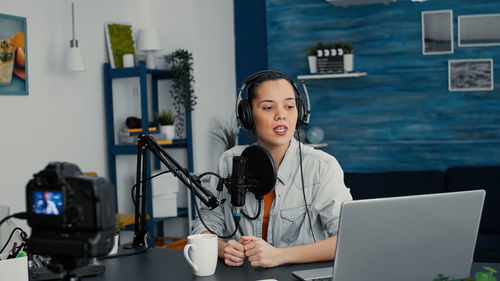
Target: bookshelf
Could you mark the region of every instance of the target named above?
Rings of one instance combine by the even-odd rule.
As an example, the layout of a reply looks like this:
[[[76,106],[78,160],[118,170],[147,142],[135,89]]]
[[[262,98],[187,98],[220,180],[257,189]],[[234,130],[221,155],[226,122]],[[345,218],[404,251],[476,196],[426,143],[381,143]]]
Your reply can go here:
[[[113,100],[113,88],[112,83],[114,79],[132,78],[134,77],[139,78],[140,102],[142,129],[142,133],[149,133],[148,129],[143,129],[149,127],[149,110],[147,86],[148,76],[151,76],[151,106],[153,113],[158,113],[158,81],[172,78],[172,74],[170,70],[164,69],[147,69],[144,61],[140,61],[138,67],[122,68],[118,68],[112,69],[109,63],[104,63],[103,67],[104,79],[105,110],[106,120],[107,146],[109,177],[111,183],[117,187],[117,192],[129,192],[129,190],[121,190],[117,185],[116,157],[120,155],[137,155],[137,145],[129,144],[117,144],[115,141],[115,135],[118,131],[114,127]],[[185,121],[186,127],[186,139],[175,139],[169,144],[162,144],[163,149],[181,148],[185,148],[187,155],[187,168],[191,173],[193,170],[193,155],[191,113],[186,111]],[[151,180],[147,182],[147,214],[153,219],[148,220],[148,232],[153,236],[151,240],[151,246],[154,247],[155,240],[154,236],[163,236],[163,222],[166,218],[153,217],[152,196]],[[188,212],[186,208],[177,208],[177,216],[186,216]],[[156,158],[155,163],[155,169],[160,169],[160,163]],[[147,173],[147,177],[151,177],[151,168],[148,164]],[[154,235],[154,224],[158,224],[157,235]]]

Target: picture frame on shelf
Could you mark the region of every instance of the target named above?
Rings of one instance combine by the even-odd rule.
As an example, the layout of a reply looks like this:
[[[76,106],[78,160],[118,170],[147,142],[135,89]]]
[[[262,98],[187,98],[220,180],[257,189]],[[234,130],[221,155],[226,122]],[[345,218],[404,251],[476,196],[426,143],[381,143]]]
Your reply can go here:
[[[494,46],[500,45],[500,29],[498,28],[500,25],[500,12],[495,14],[486,14],[468,15],[458,16],[458,46],[463,47]]]
[[[422,32],[422,52],[424,55],[445,54],[454,53],[453,34],[453,10],[436,10],[434,11],[425,11],[421,12]]]
[[[108,51],[109,60],[111,68],[123,68],[123,55],[128,54],[135,54],[135,49],[133,35],[133,28],[131,24],[127,22],[113,21],[105,21],[104,26],[105,31],[106,43]]]
[[[27,21],[25,17],[16,16],[4,14],[0,14],[0,95],[28,95],[29,90],[28,83],[28,60],[27,37]]]
[[[474,59],[452,60],[448,60],[448,71],[449,91],[491,91],[494,89],[493,60],[491,59]]]

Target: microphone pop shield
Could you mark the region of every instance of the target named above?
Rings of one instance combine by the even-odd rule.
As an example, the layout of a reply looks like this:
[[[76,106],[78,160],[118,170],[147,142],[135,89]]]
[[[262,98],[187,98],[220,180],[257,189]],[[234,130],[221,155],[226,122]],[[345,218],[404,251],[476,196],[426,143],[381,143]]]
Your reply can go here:
[[[247,170],[250,175],[252,179],[256,180],[258,184],[252,191],[257,199],[261,199],[265,195],[272,191],[275,185],[277,178],[277,173],[274,161],[272,157],[268,151],[262,147],[257,145],[253,145],[246,148],[241,155],[247,159]]]

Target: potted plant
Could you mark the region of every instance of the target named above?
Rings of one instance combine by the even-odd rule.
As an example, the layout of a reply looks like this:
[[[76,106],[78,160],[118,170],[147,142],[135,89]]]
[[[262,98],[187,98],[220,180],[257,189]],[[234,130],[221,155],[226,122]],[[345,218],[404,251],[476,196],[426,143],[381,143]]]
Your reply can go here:
[[[484,267],[482,268],[486,270],[486,272],[479,272],[475,273],[474,278],[470,277],[469,277],[463,280],[468,281],[496,281],[496,277],[492,275],[498,272],[496,270],[492,268],[487,266],[482,266]],[[439,274],[433,281],[460,281],[463,279],[455,279],[448,276],[444,276],[443,274]]]
[[[343,59],[344,63],[344,70],[345,72],[349,72],[353,71],[353,64],[354,58],[353,49],[351,44],[346,42],[342,42],[339,47],[343,49],[344,57]]]
[[[193,85],[194,79],[192,73],[192,62],[193,58],[191,52],[181,49],[179,49],[171,54],[166,56],[166,62],[171,70],[172,72],[172,89],[170,92],[172,98],[175,111],[176,125],[176,132],[179,136],[183,134],[184,126],[184,120],[183,107],[186,112],[192,111],[197,102],[196,101],[197,98],[194,93]]]
[[[119,243],[119,236],[120,232],[125,226],[116,213],[115,215],[115,229],[114,244],[112,250],[107,254],[116,254],[118,253]]]
[[[239,128],[234,118],[233,121],[229,126],[224,122],[219,122],[219,128],[218,128],[214,131],[212,131],[212,133],[216,138],[216,139],[224,145],[225,149],[226,150],[227,150],[235,146],[237,142],[237,137],[239,132]]]
[[[317,65],[317,57],[322,54],[323,50],[328,48],[329,47],[325,44],[321,42],[317,42],[315,46],[309,48],[308,53],[308,58],[310,73],[312,74],[317,73],[318,70]],[[318,51],[322,51],[319,55]]]
[[[171,112],[163,110],[157,116],[161,133],[166,135],[166,140],[173,140],[175,136],[175,133],[174,118]]]

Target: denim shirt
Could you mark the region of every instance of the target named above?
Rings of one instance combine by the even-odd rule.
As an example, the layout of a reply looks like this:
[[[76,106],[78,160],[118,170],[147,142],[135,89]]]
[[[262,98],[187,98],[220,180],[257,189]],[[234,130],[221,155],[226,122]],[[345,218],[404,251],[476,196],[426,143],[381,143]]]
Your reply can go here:
[[[349,189],[345,186],[343,172],[337,160],[332,156],[322,151],[301,144],[305,195],[316,242],[337,235],[341,203],[352,199]],[[304,201],[300,168],[299,142],[293,139],[277,172],[278,178],[274,188],[276,195],[269,213],[269,221],[267,237],[267,242],[277,248],[283,248],[314,243]],[[232,214],[231,198],[225,187],[220,199],[227,199],[225,203],[213,210],[209,210],[203,203],[198,202],[203,220],[209,228],[223,237],[232,234],[236,228]],[[242,216],[239,225],[239,229],[232,239],[240,242],[241,236],[248,235],[262,237],[263,211],[264,207],[262,201],[260,216],[255,220],[250,220]],[[232,171],[232,156],[239,156],[247,146],[237,146],[223,153],[219,162],[219,174],[223,177],[227,177]],[[251,218],[257,214],[258,201],[252,193],[247,193],[243,209]],[[200,233],[206,230],[198,216],[194,222],[192,233]],[[210,189],[213,193],[217,194],[216,188],[217,180],[212,178]]]

